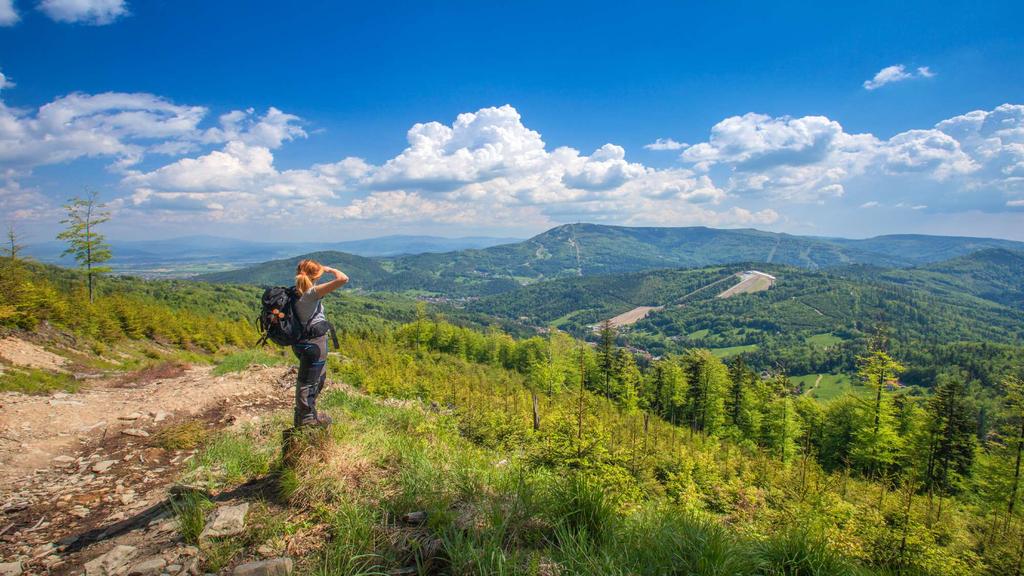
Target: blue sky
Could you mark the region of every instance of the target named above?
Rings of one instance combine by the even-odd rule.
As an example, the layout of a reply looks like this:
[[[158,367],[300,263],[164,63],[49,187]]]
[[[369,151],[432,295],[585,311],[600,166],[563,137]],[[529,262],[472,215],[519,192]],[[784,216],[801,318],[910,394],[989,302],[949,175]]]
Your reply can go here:
[[[200,232],[254,238],[338,240],[396,233],[528,235],[562,222],[585,221],[633,225],[700,225],[761,228],[803,234],[861,236],[899,232],[1024,237],[1024,44],[1022,3],[871,3],[825,8],[819,3],[478,3],[304,3],[302,8],[267,2],[138,2],[109,0],[0,0],[0,209],[34,240],[48,239],[56,228],[61,200],[88,187],[100,190],[114,212],[109,235],[124,238],[166,237]]]

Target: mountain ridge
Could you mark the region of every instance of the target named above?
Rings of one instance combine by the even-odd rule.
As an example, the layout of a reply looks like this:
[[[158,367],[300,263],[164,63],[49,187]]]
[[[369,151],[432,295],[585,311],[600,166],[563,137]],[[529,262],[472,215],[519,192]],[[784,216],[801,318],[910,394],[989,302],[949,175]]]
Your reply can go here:
[[[980,238],[908,235],[888,249],[885,240],[874,238],[861,240],[825,239],[749,229],[719,229],[704,227],[627,227],[580,223],[560,225],[520,242],[466,250],[371,258],[381,265],[362,287],[379,290],[419,290],[453,296],[470,296],[495,293],[538,281],[564,277],[618,274],[660,269],[692,268],[740,263],[763,263],[795,266],[813,270],[865,265],[889,269],[919,266],[989,248],[1010,249],[1024,253],[1024,242]],[[295,261],[309,253],[265,262],[236,270],[196,276],[198,280],[232,283],[278,283],[290,281]],[[327,264],[339,266],[350,258],[344,252],[322,251],[317,253]]]

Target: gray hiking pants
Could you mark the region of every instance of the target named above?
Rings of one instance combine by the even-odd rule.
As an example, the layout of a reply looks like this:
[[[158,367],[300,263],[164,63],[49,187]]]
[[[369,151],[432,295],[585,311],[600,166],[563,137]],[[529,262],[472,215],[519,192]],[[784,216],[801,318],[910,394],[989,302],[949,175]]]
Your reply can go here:
[[[299,360],[299,365],[297,378],[295,404],[294,425],[298,426],[316,420],[317,415],[316,404],[317,397],[322,390],[326,380],[326,363],[328,355],[328,336],[325,335],[298,343],[291,348]]]

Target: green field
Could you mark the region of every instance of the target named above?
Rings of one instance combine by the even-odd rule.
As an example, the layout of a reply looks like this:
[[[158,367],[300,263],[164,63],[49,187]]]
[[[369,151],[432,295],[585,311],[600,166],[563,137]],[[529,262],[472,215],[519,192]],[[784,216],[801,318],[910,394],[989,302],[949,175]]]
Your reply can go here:
[[[556,328],[561,328],[573,318],[573,317],[582,312],[584,312],[587,310],[581,309],[572,311],[550,322],[549,326]]]
[[[747,345],[743,345],[719,348],[711,348],[710,351],[716,356],[720,358],[726,358],[747,352],[752,352],[758,348],[758,344],[751,344]]]
[[[826,347],[835,345],[843,342],[843,339],[831,333],[821,333],[812,335],[806,338],[806,343],[816,347]]]
[[[855,381],[851,376],[844,374],[808,374],[790,377],[791,382],[802,385],[803,393],[819,401],[829,401],[847,393],[852,393],[856,395],[866,394],[867,389]],[[815,387],[815,383],[821,376],[820,382]]]

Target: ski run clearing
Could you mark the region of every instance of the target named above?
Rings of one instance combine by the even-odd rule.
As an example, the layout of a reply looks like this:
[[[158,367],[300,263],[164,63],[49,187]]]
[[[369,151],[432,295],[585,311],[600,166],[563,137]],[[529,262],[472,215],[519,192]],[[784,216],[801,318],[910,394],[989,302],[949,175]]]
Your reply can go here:
[[[685,299],[689,296],[733,277],[737,277],[740,281],[716,296],[720,298],[728,298],[737,294],[754,293],[767,290],[773,286],[776,280],[774,276],[755,270],[748,270],[717,281],[697,289],[677,301]],[[629,326],[645,318],[651,313],[663,310],[666,306],[639,306],[613,317],[608,320],[611,326],[617,329]],[[600,330],[601,324],[592,325],[591,329],[596,332]]]
[[[776,280],[774,276],[755,270],[750,270],[736,274],[741,279],[738,283],[719,294],[718,298],[728,298],[738,294],[753,293],[767,290],[773,286]]]
[[[619,328],[630,325],[646,317],[649,313],[663,310],[663,306],[640,306],[609,319],[609,323],[615,328]]]

